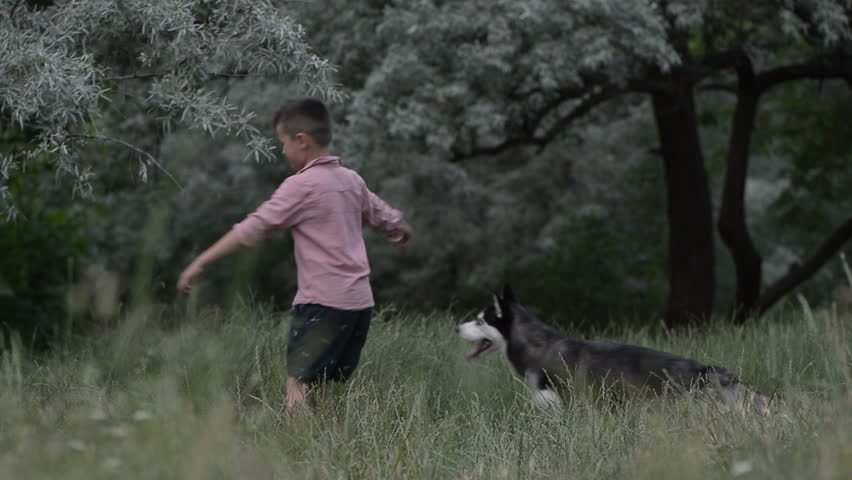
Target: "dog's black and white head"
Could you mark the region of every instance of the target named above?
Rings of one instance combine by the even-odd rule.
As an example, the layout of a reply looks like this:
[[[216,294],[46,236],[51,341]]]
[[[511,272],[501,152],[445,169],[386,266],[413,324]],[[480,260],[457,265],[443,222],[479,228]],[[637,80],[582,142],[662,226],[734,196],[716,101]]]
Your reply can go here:
[[[475,319],[456,326],[455,331],[461,339],[471,342],[476,342],[475,347],[466,355],[469,360],[492,351],[496,348],[505,351],[510,336],[513,317],[512,305],[517,302],[515,295],[508,283],[500,296],[493,295],[491,304],[477,315]]]

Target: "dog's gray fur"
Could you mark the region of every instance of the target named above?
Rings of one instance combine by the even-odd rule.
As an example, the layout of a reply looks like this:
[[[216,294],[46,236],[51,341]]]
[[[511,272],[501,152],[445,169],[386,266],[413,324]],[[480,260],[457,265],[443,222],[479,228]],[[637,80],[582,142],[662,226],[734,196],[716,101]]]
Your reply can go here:
[[[718,391],[727,404],[742,406],[748,404],[761,413],[768,413],[770,401],[762,394],[741,384],[731,372],[724,368],[705,364],[669,353],[638,346],[598,341],[590,341],[562,335],[558,331],[540,320],[521,306],[507,284],[501,296],[494,296],[492,303],[473,320],[457,326],[455,331],[462,339],[478,343],[467,357],[472,358],[495,348],[502,350],[516,371],[524,380],[536,404],[551,408],[561,406],[560,390],[566,385],[572,388],[591,386],[622,394],[630,392],[647,393],[657,396],[695,390]]]

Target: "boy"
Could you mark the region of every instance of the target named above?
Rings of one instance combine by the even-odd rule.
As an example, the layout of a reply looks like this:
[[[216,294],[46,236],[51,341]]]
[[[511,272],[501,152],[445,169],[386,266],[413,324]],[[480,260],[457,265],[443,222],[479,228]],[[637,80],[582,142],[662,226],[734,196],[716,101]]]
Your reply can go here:
[[[369,281],[370,270],[362,233],[362,221],[385,234],[392,243],[406,244],[412,233],[403,216],[370,191],[357,173],[341,166],[339,158],[329,154],[329,145],[332,137],[330,116],[324,104],[316,98],[298,98],[287,101],[275,115],[273,124],[285,156],[296,173],[284,180],[272,197],[194,260],[180,276],[177,289],[186,294],[190,292],[193,281],[209,264],[246,246],[259,244],[271,230],[291,228],[297,267],[298,290],[293,303],[293,322],[290,329],[287,353],[287,408],[303,407],[313,384],[330,380],[346,381],[357,365],[367,335],[374,302]]]

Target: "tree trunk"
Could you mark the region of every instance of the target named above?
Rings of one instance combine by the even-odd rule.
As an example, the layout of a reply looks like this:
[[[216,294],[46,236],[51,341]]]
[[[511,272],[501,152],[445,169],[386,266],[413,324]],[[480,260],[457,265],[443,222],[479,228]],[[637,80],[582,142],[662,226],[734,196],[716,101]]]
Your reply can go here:
[[[726,171],[718,223],[718,229],[722,240],[730,252],[736,269],[736,294],[731,316],[739,323],[743,323],[754,310],[760,291],[762,276],[762,259],[757,251],[749,234],[745,216],[744,200],[751,138],[760,94],[755,84],[755,78],[750,61],[744,56],[740,60],[737,70],[738,78],[737,101],[728,150]]]
[[[651,93],[664,167],[667,193],[667,209],[669,229],[669,251],[668,266],[670,287],[665,316],[666,326],[675,326],[708,320],[712,312],[715,285],[713,239],[713,222],[708,180],[698,134],[692,85],[683,79],[673,78],[667,90],[656,90]]]

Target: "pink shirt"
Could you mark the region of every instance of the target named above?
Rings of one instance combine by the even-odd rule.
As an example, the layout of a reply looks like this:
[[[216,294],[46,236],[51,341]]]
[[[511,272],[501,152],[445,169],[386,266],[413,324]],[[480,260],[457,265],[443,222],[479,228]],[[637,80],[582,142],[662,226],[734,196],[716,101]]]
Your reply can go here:
[[[359,310],[373,306],[374,302],[369,280],[370,270],[361,226],[365,222],[386,235],[391,242],[402,240],[402,228],[405,224],[402,213],[392,208],[368,189],[364,181],[355,171],[342,167],[338,157],[326,156],[313,160],[295,174],[285,179],[272,196],[255,211],[232,228],[242,245],[254,245],[260,243],[271,230],[288,228],[292,231],[297,268],[298,290],[292,305],[314,303],[344,310]]]

